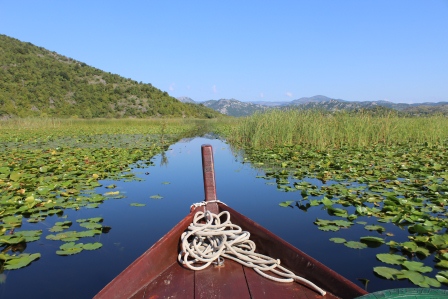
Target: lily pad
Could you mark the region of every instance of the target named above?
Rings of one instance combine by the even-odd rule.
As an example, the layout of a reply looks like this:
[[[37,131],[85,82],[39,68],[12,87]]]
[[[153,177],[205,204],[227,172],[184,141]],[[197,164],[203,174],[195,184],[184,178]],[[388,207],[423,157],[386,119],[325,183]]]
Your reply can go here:
[[[422,262],[412,261],[406,261],[402,263],[402,266],[411,271],[414,271],[422,273],[427,273],[432,271],[432,268],[424,265]]]
[[[0,167],[0,173],[3,174],[9,174],[10,172],[10,168],[8,167]]]
[[[75,241],[78,239],[76,231],[67,231],[54,235],[50,234],[46,236],[46,239],[53,240],[60,240],[68,242],[69,241]]]
[[[76,222],[80,223],[85,222],[102,222],[103,220],[103,218],[101,217],[91,217],[93,218],[81,219],[76,220]]]
[[[102,230],[96,229],[88,229],[90,230],[82,231],[77,233],[76,236],[80,238],[87,237],[92,237],[96,235],[101,234]]]
[[[331,241],[335,243],[344,243],[347,241],[343,238],[330,238],[330,242]]]
[[[339,208],[336,208],[332,206],[327,206],[327,211],[329,215],[337,216],[342,217],[347,217],[348,215],[348,214],[347,210]]]
[[[446,284],[448,284],[448,271],[439,271],[437,275],[436,273],[436,279],[440,282]]]
[[[19,234],[15,234],[13,235],[6,235],[0,236],[0,245],[6,244],[9,245],[17,244],[23,242],[25,242],[25,237]]]
[[[332,222],[332,223],[342,228],[347,228],[354,224],[350,221],[342,220],[335,220],[333,221]]]
[[[376,255],[377,259],[385,263],[397,265],[403,264],[403,262],[407,260],[405,257],[399,255],[393,254],[389,254],[385,253],[381,254],[382,253]]]
[[[294,201],[287,201],[279,203],[279,206],[284,207],[290,207],[292,203],[296,202]]]
[[[23,173],[21,172],[14,172],[10,173],[10,177],[9,175],[10,180],[14,181],[18,181],[23,175]]]
[[[83,250],[83,244],[81,243],[69,242],[60,246],[60,248],[61,250],[56,251],[56,254],[61,255],[71,255],[79,253]]]
[[[403,270],[398,274],[395,276],[399,279],[403,279],[405,278],[409,279],[412,283],[421,287],[429,287],[431,282],[431,284],[436,283],[440,286],[440,284],[437,280],[426,277],[417,271]]]
[[[382,238],[371,236],[367,236],[365,237],[361,237],[360,240],[364,242],[378,243],[382,244],[385,243],[384,239]]]
[[[448,269],[448,260],[442,260],[437,263],[436,264],[437,267],[439,267],[443,268]]]
[[[377,225],[366,225],[365,228],[367,230],[373,231],[384,232],[386,230],[383,226]]]
[[[333,225],[327,225],[323,226],[319,226],[318,229],[324,231],[336,231],[340,230],[340,227]]]
[[[102,247],[102,244],[98,242],[94,242],[96,243],[89,243],[83,244],[83,249],[86,250],[96,250]]]
[[[3,266],[4,270],[12,270],[22,268],[27,266],[34,261],[40,258],[41,257],[40,253],[36,253],[32,254],[21,254],[17,256],[9,257],[5,262]]]
[[[29,230],[27,231],[20,231],[16,232],[17,235],[23,237],[25,240],[25,242],[31,242],[39,240],[42,233],[42,230]]]
[[[112,191],[104,193],[104,196],[114,196],[119,195],[120,191]]]
[[[54,185],[44,185],[46,186],[41,186],[37,187],[36,192],[37,190],[38,194],[43,195],[47,195],[52,191],[54,190],[56,186]]]
[[[383,277],[387,279],[395,280],[395,276],[401,273],[401,271],[394,268],[386,267],[374,267],[374,272]]]
[[[363,249],[369,247],[365,244],[360,242],[352,241],[347,241],[349,242],[344,243],[344,245],[350,248],[357,249]]]
[[[4,224],[7,224],[14,227],[17,227],[21,226],[22,222],[23,215],[15,215],[13,216],[7,216],[2,218],[1,220],[2,220]]]
[[[86,228],[90,230],[95,229],[99,229],[103,226],[101,224],[94,222],[84,222],[80,223],[80,226]]]

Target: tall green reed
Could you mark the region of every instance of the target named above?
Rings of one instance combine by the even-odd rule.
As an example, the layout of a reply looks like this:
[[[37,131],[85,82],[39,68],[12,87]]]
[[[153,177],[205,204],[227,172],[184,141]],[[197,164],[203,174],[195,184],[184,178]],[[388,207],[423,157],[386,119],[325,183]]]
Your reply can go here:
[[[41,118],[13,118],[15,119],[3,120],[0,121],[0,141],[9,140],[27,140],[45,137],[90,135],[101,134],[144,134],[159,135],[163,127],[163,135],[184,135],[195,130],[200,124],[200,120],[186,119],[90,119],[63,119]]]
[[[380,116],[361,112],[356,113],[342,112],[329,113],[321,111],[303,110],[273,110],[265,113],[257,113],[252,116],[240,119],[238,124],[228,136],[229,141],[239,143],[253,147],[270,148],[281,145],[294,145],[298,144],[310,146],[321,149],[332,147],[354,146],[361,147],[379,144],[389,145],[413,142],[435,144],[442,144],[448,139],[448,118],[442,116],[420,117],[401,117],[394,113],[386,113]]]

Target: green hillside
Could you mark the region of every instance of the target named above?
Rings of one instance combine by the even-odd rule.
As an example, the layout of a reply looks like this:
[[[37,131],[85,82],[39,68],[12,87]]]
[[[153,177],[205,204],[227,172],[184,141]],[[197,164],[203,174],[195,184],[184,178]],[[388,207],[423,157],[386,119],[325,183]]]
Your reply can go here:
[[[106,117],[110,118],[131,117],[186,117],[211,118],[222,115],[211,109],[198,105],[181,102],[149,84],[145,84],[97,69],[86,64],[19,40],[0,34],[0,118],[17,117],[72,117],[89,118]]]

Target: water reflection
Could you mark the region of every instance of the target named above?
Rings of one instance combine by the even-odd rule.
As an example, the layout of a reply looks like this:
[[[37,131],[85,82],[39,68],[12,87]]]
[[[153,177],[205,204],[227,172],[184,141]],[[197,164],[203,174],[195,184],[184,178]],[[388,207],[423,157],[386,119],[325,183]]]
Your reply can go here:
[[[161,154],[160,165],[161,166],[168,166],[168,162],[169,162],[168,158],[166,154],[166,152],[164,152]]]

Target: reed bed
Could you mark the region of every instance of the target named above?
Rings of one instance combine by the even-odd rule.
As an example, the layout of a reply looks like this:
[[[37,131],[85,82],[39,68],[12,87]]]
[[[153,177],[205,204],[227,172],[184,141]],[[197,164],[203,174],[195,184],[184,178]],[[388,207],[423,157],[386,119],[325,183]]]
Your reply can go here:
[[[163,126],[168,131],[175,131],[179,128],[192,127],[196,125],[201,120],[187,119],[101,119],[72,119],[50,118],[12,118],[14,119],[2,120],[0,122],[0,132],[12,130],[17,131],[41,131],[43,130],[56,132],[62,130],[77,130],[81,131],[85,130],[92,131],[97,131],[103,133],[125,133],[130,130],[135,131],[142,131],[142,133],[147,133],[149,129],[153,133],[158,133]]]
[[[35,118],[18,118],[0,121],[0,142],[14,141],[26,142],[31,141],[52,139],[57,137],[68,136],[87,136],[108,134],[115,135],[160,135],[163,141],[167,136],[187,136],[196,135],[199,128],[204,128],[203,120],[187,119],[87,119],[69,119]]]
[[[305,145],[320,149],[348,146],[362,147],[380,144],[386,145],[412,143],[444,144],[448,137],[448,118],[441,116],[419,117],[403,117],[393,113],[389,113],[379,116],[366,113],[350,113],[344,112],[330,113],[318,111],[302,110],[290,110],[284,111],[275,110],[264,113],[258,113],[246,118],[240,119],[238,124],[228,136],[230,142],[252,147],[265,148],[272,148],[276,146],[291,145]]]
[[[58,118],[14,118],[6,120],[0,120],[0,129],[29,130],[68,128],[74,127],[79,128],[88,128],[97,127],[102,129],[106,128],[147,127],[165,125],[167,126],[193,124],[195,120],[175,118],[176,119],[106,119],[98,118],[94,119]]]

